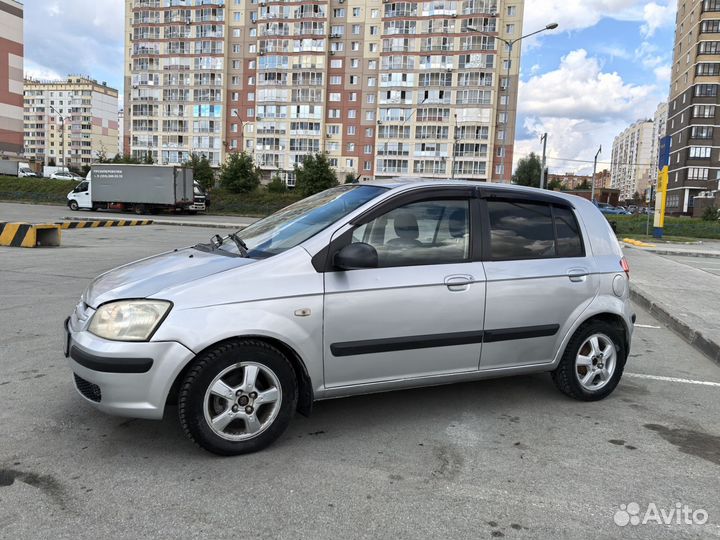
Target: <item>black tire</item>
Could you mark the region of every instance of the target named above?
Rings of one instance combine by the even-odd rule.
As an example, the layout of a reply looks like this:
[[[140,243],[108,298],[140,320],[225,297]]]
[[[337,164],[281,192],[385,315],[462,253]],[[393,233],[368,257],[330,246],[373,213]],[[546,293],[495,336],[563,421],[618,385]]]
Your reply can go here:
[[[71,201],[70,201],[68,205],[71,211],[77,211],[79,210],[79,206],[77,202],[78,201],[73,200]]]
[[[239,455],[259,451],[268,446],[285,432],[297,407],[297,382],[294,370],[287,358],[275,348],[261,341],[248,339],[228,342],[216,346],[201,354],[194,362],[180,385],[178,400],[178,410],[180,423],[187,436],[205,450],[223,456]],[[250,361],[271,371],[280,383],[281,395],[279,409],[273,421],[255,436],[244,440],[229,440],[218,435],[208,423],[205,412],[205,396],[212,382],[222,371],[240,362]]]
[[[145,205],[141,204],[140,205],[134,206],[134,213],[137,215],[145,215],[147,211],[147,209]]]
[[[551,374],[554,383],[559,390],[570,397],[583,401],[595,401],[603,399],[613,392],[621,378],[627,358],[625,339],[620,328],[613,324],[595,319],[580,326],[568,343],[558,366]],[[596,390],[589,390],[580,383],[576,361],[581,347],[593,334],[600,334],[609,338],[615,348],[616,355],[614,372],[605,385]]]

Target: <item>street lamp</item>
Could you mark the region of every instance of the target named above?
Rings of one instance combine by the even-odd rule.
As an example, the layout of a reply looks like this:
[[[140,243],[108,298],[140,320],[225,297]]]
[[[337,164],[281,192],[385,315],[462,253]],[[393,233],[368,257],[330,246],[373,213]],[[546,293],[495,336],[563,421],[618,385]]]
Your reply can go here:
[[[65,134],[64,136],[65,131],[64,126],[65,120],[64,116],[57,111],[52,105],[49,105],[50,109],[59,117],[61,125],[61,171],[63,171],[65,167],[65,144],[64,146],[65,138]]]
[[[510,67],[512,56],[513,45],[521,40],[526,38],[548,30],[552,30],[558,27],[558,23],[551,23],[542,28],[530,33],[526,34],[514,39],[506,39],[498,36],[494,36],[492,33],[481,30],[471,25],[466,26],[468,31],[490,36],[503,42],[508,47],[508,53],[506,65],[506,83],[505,94],[506,98],[504,108],[504,116],[506,125],[504,142],[506,147],[509,134],[509,117],[508,110],[510,98]],[[511,172],[509,169],[508,182],[510,184]],[[496,121],[496,129],[498,124]]]
[[[240,151],[243,152],[244,150],[244,126],[248,123],[250,123],[250,120],[242,121],[237,111],[238,110],[231,110],[231,115],[239,119],[240,125]]]

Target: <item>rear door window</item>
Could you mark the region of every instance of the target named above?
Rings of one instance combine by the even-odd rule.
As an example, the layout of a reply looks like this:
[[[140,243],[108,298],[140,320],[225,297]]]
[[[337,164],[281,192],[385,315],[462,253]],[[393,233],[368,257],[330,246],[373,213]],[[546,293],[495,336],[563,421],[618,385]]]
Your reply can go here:
[[[503,201],[492,200],[487,202],[490,225],[490,260],[517,260],[583,256],[583,249],[578,226],[572,210],[544,203]]]

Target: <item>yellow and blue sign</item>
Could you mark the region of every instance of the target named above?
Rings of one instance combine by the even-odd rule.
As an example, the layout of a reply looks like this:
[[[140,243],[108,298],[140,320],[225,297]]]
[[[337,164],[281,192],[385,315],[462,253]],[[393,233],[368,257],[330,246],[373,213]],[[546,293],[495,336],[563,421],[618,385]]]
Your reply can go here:
[[[658,177],[655,204],[653,236],[656,238],[662,238],[663,234],[664,223],[669,175],[669,168],[671,139],[670,135],[659,139],[658,168]]]

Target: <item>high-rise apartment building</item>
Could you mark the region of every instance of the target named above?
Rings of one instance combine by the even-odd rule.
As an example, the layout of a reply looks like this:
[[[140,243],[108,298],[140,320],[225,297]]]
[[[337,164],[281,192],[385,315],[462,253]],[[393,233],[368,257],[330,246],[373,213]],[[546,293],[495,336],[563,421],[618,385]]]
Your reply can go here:
[[[248,151],[267,178],[278,173],[292,184],[292,170],[308,153],[325,152],[341,176],[351,172],[364,179],[402,175],[497,180],[510,178],[517,95],[520,47],[514,46],[511,59],[499,38],[512,39],[522,35],[523,0],[437,0],[414,2],[395,2],[376,0],[322,0],[309,2],[268,0],[126,0],[126,64],[125,129],[129,152],[139,158],[151,153],[159,163],[182,163],[191,152],[204,153],[217,166],[227,152]]]
[[[0,0],[0,158],[17,157],[23,152],[23,69],[24,65],[23,26],[23,5],[13,0]]]
[[[102,153],[111,158],[118,153],[118,91],[102,83],[85,76],[70,76],[66,79],[45,81],[26,80],[24,87],[24,102],[25,156],[47,165],[53,161],[59,166],[81,167],[93,163]]]
[[[700,192],[717,190],[720,177],[720,98],[718,90],[720,79],[720,0],[678,0],[674,55],[671,79],[667,134],[672,137],[666,210],[671,214],[692,213],[693,202],[692,198]]]
[[[633,124],[617,136],[613,142],[611,161],[611,187],[620,190],[620,200],[631,199],[637,191],[641,196],[650,184],[652,176],[652,170],[657,168],[651,163],[653,148],[654,120],[641,120]]]

